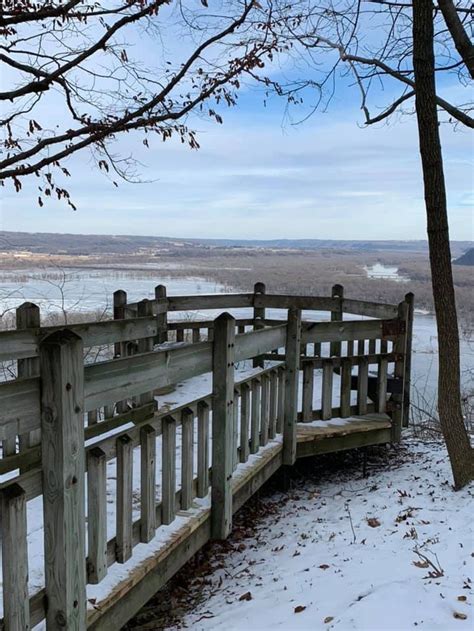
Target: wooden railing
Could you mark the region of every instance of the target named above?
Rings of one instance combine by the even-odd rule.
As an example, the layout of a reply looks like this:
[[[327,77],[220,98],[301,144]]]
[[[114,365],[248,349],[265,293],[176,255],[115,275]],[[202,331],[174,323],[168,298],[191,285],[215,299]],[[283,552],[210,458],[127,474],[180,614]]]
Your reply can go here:
[[[28,302],[17,310],[19,330],[0,332],[0,360],[16,360],[18,377],[0,384],[0,438],[2,445],[0,496],[2,527],[3,592],[4,612],[3,627],[9,631],[30,628],[46,618],[47,629],[67,628],[81,630],[87,628],[85,584],[102,582],[112,564],[127,562],[137,544],[151,542],[157,529],[173,522],[178,510],[189,510],[194,499],[210,496],[212,538],[225,539],[232,526],[232,482],[234,470],[276,438],[282,442],[282,462],[290,466],[296,459],[297,423],[373,412],[388,413],[392,419],[392,440],[399,440],[404,413],[412,306],[410,297],[398,306],[344,300],[341,295],[329,298],[267,295],[260,285],[254,294],[168,297],[160,285],[154,300],[128,304],[125,292],[115,292],[114,320],[59,327],[39,327],[39,310]],[[43,499],[45,587],[28,599],[27,503],[40,495]],[[171,410],[157,410],[154,391],[205,373],[212,373],[213,392]],[[169,311],[253,307],[255,317],[236,319],[225,313],[214,320],[168,322]],[[116,462],[115,505],[115,535],[107,537],[107,463]],[[114,359],[84,364],[84,348],[114,344]],[[301,322],[301,310],[326,309],[340,318],[329,322]],[[252,358],[259,372],[236,383],[234,364]],[[139,517],[134,517],[134,461],[139,463]],[[266,308],[288,309],[286,321],[266,319]],[[314,406],[315,371],[322,371],[321,404]],[[344,309],[381,319],[342,320]],[[334,379],[340,380],[339,397],[335,396]],[[191,343],[184,342],[187,330],[191,331]],[[160,458],[156,458],[156,445],[161,443]],[[351,392],[356,392],[357,402],[351,401]],[[162,492],[157,498],[157,478]],[[376,364],[376,376],[368,369]]]

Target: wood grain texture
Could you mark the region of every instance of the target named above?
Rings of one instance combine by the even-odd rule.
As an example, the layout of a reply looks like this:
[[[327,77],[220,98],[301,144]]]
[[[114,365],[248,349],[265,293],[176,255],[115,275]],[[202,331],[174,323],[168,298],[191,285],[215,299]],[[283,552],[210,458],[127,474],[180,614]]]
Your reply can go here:
[[[198,448],[197,459],[198,475],[197,496],[202,498],[207,496],[209,488],[209,405],[204,401],[200,401],[197,406],[198,430]]]
[[[107,473],[106,468],[107,462],[105,452],[97,446],[88,452],[87,497],[88,533],[88,550],[87,567],[88,583],[98,584],[107,574],[107,498],[106,493]]]
[[[83,386],[83,341],[74,333],[65,329],[52,334],[43,340],[40,346],[40,369],[42,377],[41,408],[42,466],[45,561],[45,588],[48,601],[47,620],[48,628],[54,629],[61,626],[76,631],[83,631],[86,623],[86,607],[85,500],[84,495],[85,473]]]
[[[164,525],[168,525],[174,521],[176,513],[176,501],[175,497],[176,489],[176,421],[174,417],[170,416],[166,416],[163,420],[162,431],[162,516],[161,520]]]
[[[131,439],[126,435],[117,438],[117,497],[116,520],[116,558],[118,563],[125,563],[132,555],[132,520],[133,464],[133,444]]]
[[[26,495],[20,485],[14,484],[0,493],[0,509],[2,532],[2,561],[3,583],[2,587],[3,597],[3,607],[4,623],[6,631],[28,631],[31,627],[28,594],[28,561]]]
[[[150,425],[146,425],[140,429],[140,517],[141,521],[140,530],[140,541],[147,544],[155,536],[156,524],[156,434],[155,428]]]
[[[194,452],[194,414],[193,410],[189,408],[184,408],[181,414],[182,437],[181,454],[181,510],[187,510],[191,507],[193,499],[193,474]]]
[[[213,539],[225,539],[230,533],[232,526],[232,501],[231,482],[233,467],[233,424],[234,390],[235,325],[235,320],[230,314],[224,313],[215,320],[213,350],[213,403],[212,426],[212,467],[211,530]]]
[[[286,350],[285,393],[285,414],[283,432],[283,462],[286,466],[294,464],[296,457],[296,434],[298,391],[301,335],[301,311],[297,309],[292,308],[288,310],[288,318]]]

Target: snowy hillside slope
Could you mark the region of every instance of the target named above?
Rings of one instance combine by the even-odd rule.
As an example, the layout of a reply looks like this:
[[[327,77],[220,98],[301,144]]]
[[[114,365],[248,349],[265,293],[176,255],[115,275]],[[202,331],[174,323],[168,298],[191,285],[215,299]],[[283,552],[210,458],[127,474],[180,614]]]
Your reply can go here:
[[[278,481],[240,512],[229,542],[211,544],[181,572],[165,593],[160,592],[127,628],[132,629],[186,628],[196,631],[246,631],[318,629],[353,630],[472,629],[473,614],[472,610],[474,570],[474,486],[456,493],[452,490],[449,463],[442,443],[425,443],[412,438],[404,441],[397,451],[380,448],[371,450],[368,457],[367,477],[363,477],[363,462],[360,454],[334,455],[300,462],[286,493]]]

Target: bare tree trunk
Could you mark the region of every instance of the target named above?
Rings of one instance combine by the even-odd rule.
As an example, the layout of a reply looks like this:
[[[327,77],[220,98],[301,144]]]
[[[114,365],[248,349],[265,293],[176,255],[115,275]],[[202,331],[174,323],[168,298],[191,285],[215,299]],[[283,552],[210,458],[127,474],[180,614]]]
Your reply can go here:
[[[446,194],[436,101],[435,77],[433,7],[430,0],[413,0],[413,56],[416,91],[416,109],[423,174],[432,283],[438,333],[439,353],[438,405],[441,427],[451,463],[455,486],[458,490],[474,478],[474,458],[468,435],[463,422],[460,389],[460,362],[459,337],[450,249]]]

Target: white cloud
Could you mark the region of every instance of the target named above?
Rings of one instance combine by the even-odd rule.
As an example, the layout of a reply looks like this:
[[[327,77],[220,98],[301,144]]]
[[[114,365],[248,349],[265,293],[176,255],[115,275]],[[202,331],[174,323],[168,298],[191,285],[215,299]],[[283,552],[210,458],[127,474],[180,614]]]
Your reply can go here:
[[[1,227],[12,230],[171,235],[194,237],[274,238],[282,237],[378,239],[389,238],[425,238],[425,225],[422,182],[415,123],[411,118],[389,127],[362,129],[353,122],[358,113],[348,110],[343,118],[329,115],[317,115],[304,125],[282,129],[275,115],[242,115],[237,109],[228,114],[225,126],[199,125],[204,129],[200,135],[201,151],[193,152],[178,143],[152,143],[149,151],[140,150],[137,157],[149,166],[143,170],[143,178],[157,180],[147,184],[121,184],[118,190],[92,168],[83,157],[74,159],[71,169],[74,174],[69,187],[79,211],[73,213],[65,205],[52,202],[38,209],[32,179],[20,196],[10,191],[3,197]],[[469,202],[472,191],[472,148],[470,136],[443,128],[443,145],[450,206],[451,236],[458,239],[472,239]],[[128,151],[132,137],[120,143]]]

